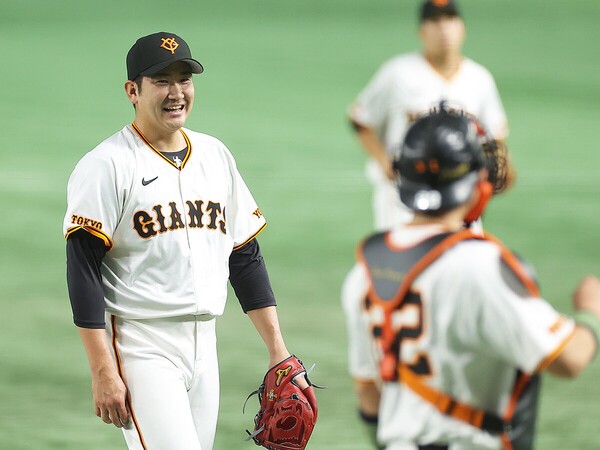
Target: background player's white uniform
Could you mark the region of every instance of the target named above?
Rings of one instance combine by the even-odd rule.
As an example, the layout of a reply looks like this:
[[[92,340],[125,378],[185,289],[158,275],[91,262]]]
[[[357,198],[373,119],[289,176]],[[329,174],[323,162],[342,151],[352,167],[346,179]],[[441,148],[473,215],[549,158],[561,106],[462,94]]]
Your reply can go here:
[[[182,128],[189,150],[184,161],[174,162],[153,148],[130,124],[104,141],[81,159],[71,175],[68,185],[68,207],[64,222],[64,234],[68,235],[82,228],[102,239],[110,249],[102,261],[101,267],[107,315],[107,330],[121,374],[128,387],[131,398],[133,424],[122,429],[130,449],[153,449],[174,449],[206,450],[212,448],[218,409],[219,383],[216,351],[215,318],[223,313],[227,294],[228,262],[232,250],[243,245],[258,234],[266,225],[265,220],[237,170],[234,159],[224,144],[215,138]],[[156,378],[163,381],[159,387],[151,383]]]
[[[419,53],[409,53],[392,58],[383,64],[368,84],[358,96],[350,111],[350,116],[354,121],[374,129],[391,156],[399,150],[407,128],[417,116],[427,112],[442,100],[476,116],[494,138],[503,139],[508,135],[507,119],[493,77],[487,69],[468,58],[463,58],[458,72],[449,80],[445,78]],[[408,222],[412,216],[411,212],[400,203],[395,184],[386,178],[378,164],[372,158],[366,165],[367,176],[374,186],[373,206],[376,230],[388,229],[397,224]]]
[[[501,269],[499,245],[487,241],[470,240],[459,243],[426,268],[413,282],[412,291],[419,292],[422,304],[422,324],[414,306],[401,309],[393,318],[398,327],[422,327],[423,333],[416,339],[404,339],[401,344],[401,361],[410,365],[419,356],[426,356],[431,368],[431,374],[421,379],[428,385],[451,396],[458,401],[502,415],[507,410],[513,391],[517,369],[530,374],[539,371],[549,363],[567,341],[574,329],[573,321],[560,315],[545,300],[531,296],[511,283],[511,275]],[[378,440],[387,445],[386,450],[416,450],[416,442],[453,442],[449,449],[502,449],[500,439],[442,413],[403,384],[385,382],[381,384],[382,393],[379,414]],[[360,380],[380,382],[378,363],[382,353],[374,341],[371,329],[382,317],[375,307],[365,311],[364,303],[370,283],[365,266],[359,262],[348,275],[342,294],[343,305],[346,313],[349,342],[349,365],[351,376]],[[389,245],[406,248],[443,231],[439,225],[417,226],[396,226],[388,236]]]

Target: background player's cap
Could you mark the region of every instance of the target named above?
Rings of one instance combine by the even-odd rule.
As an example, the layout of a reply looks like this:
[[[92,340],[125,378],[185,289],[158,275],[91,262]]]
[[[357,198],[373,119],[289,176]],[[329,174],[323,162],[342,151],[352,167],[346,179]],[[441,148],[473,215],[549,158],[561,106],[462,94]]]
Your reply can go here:
[[[434,19],[441,16],[460,17],[460,13],[456,4],[453,0],[428,0],[423,2],[421,7],[420,14],[420,21],[422,22],[426,20]]]
[[[192,73],[198,74],[203,72],[203,67],[199,62],[192,58],[190,49],[187,43],[180,37],[172,33],[164,32],[160,32],[139,38],[129,51],[126,60],[128,80],[133,80],[141,75],[151,75],[156,73],[176,62],[181,61],[186,62],[190,67]]]
[[[394,168],[399,174],[398,188],[402,202],[414,211],[429,212],[445,212],[467,202],[471,197],[476,185],[480,179],[480,170],[487,166],[480,138],[480,130],[475,120],[461,112],[447,110],[442,102],[439,109],[417,120],[407,131],[400,154],[394,161]]]

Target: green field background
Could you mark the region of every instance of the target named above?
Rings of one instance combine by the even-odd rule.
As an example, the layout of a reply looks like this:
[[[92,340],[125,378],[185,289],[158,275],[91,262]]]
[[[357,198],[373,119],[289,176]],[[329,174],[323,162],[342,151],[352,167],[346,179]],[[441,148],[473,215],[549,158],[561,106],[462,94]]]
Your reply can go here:
[[[418,48],[415,0],[306,0],[299,2],[266,0],[178,1],[80,1],[3,0],[0,5],[1,102],[0,203],[4,218],[0,221],[0,450],[84,449],[97,450],[126,448],[119,431],[94,417],[87,360],[73,324],[66,290],[64,242],[62,231],[67,177],[81,156],[134,117],[123,91],[126,52],[137,37],[161,30],[183,35],[207,70],[196,79],[196,104],[187,126],[219,137],[228,145],[270,225],[259,238],[280,306],[279,312],[288,347],[308,364],[317,363],[312,379],[331,388],[318,392],[320,418],[308,448],[318,450],[356,450],[369,448],[359,426],[351,383],[346,370],[346,338],[339,296],[342,279],[352,264],[355,244],[371,229],[370,188],[363,175],[364,156],[346,124],[345,109],[381,63],[393,54]],[[563,312],[570,312],[570,294],[578,279],[587,273],[600,274],[600,139],[600,3],[596,0],[462,0],[468,34],[464,53],[488,67],[495,76],[511,124],[509,141],[519,173],[517,187],[491,204],[485,221],[487,228],[536,265],[544,296]],[[232,295],[218,326],[222,389],[216,450],[251,449],[254,445],[243,440],[256,403],[243,415],[242,402],[262,379],[268,360],[263,344]],[[596,361],[579,379],[567,382],[545,377],[536,449],[600,449],[600,361]]]

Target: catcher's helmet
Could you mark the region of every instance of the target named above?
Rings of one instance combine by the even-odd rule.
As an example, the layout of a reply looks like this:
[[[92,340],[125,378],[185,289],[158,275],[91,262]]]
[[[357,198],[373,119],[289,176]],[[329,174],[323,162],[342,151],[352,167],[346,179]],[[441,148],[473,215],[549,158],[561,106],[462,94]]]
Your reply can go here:
[[[431,113],[418,119],[407,131],[399,156],[393,161],[393,167],[399,173],[398,188],[402,202],[414,211],[431,212],[446,212],[468,201],[480,179],[480,169],[487,167],[480,138],[482,129],[475,119],[459,111],[450,110],[442,103],[438,109],[434,109]]]

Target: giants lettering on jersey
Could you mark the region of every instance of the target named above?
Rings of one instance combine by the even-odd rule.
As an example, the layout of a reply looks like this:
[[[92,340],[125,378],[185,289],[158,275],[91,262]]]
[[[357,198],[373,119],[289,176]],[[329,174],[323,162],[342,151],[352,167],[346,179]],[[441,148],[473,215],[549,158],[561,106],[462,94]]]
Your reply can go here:
[[[133,227],[141,238],[148,239],[168,231],[172,231],[185,228],[186,224],[181,212],[178,210],[176,201],[170,201],[166,207],[160,204],[156,205],[152,208],[152,213],[142,210],[135,213],[133,217]],[[225,206],[221,207],[221,203],[209,201],[205,203],[203,200],[186,201],[187,223],[187,227],[192,228],[206,228],[210,230],[214,230],[218,229],[221,233],[226,234]]]

